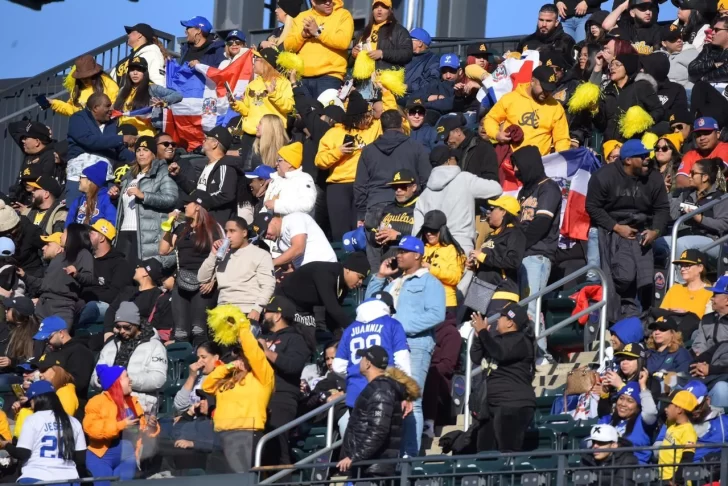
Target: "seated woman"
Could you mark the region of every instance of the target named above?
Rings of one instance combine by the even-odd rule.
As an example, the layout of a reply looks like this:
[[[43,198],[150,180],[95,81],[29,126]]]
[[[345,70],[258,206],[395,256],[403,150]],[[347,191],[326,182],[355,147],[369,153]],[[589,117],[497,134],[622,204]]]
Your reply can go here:
[[[598,405],[598,414],[602,416],[610,414],[619,397],[619,393],[627,383],[639,381],[640,374],[645,368],[647,352],[644,346],[639,343],[631,343],[626,345],[623,349],[615,353],[615,360],[618,364],[618,368],[616,371],[611,369],[607,370],[603,377],[601,382],[600,399]],[[647,380],[648,388],[654,397],[658,397],[660,393],[659,381],[655,379],[650,375]]]
[[[697,250],[689,249],[682,252],[677,260],[671,262],[678,267],[683,283],[675,283],[667,292],[660,306],[661,309],[667,309],[682,314],[689,312],[693,313],[702,319],[703,315],[712,311],[710,304],[712,292],[706,289],[708,285],[706,271],[706,259],[704,254]]]
[[[616,353],[620,351],[627,345],[631,343],[641,343],[644,339],[644,333],[641,320],[637,317],[629,317],[616,322],[609,330],[611,335],[610,338],[610,342],[616,359]]]
[[[45,343],[33,340],[33,336],[38,331],[40,323],[34,314],[35,310],[32,300],[27,297],[4,298],[2,302],[5,312],[5,320],[0,325],[0,340],[3,344],[4,349],[0,348],[0,382],[11,383],[18,383],[22,381],[13,373],[16,366],[34,357],[40,357],[45,347]]]
[[[677,322],[671,317],[661,318],[648,326],[652,333],[647,342],[647,347],[649,350],[646,365],[648,371],[652,374],[659,372],[677,372],[688,373],[693,359],[689,351],[684,347],[682,334],[678,329]]]
[[[199,345],[196,352],[197,360],[189,366],[190,374],[180,390],[176,393],[173,404],[175,412],[180,413],[186,411],[201,400],[195,392],[201,388],[202,384],[207,376],[214,371],[215,367],[221,364],[220,359],[222,351],[219,345],[213,341],[208,341]]]

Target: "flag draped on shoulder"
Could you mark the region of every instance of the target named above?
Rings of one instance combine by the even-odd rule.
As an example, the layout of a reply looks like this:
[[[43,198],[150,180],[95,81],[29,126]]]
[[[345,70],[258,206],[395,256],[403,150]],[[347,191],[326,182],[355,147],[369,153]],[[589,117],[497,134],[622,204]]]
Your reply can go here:
[[[179,65],[173,61],[168,61],[166,69],[167,77],[167,87],[175,90],[182,94],[184,100],[165,109],[164,122],[164,131],[169,134],[182,146],[192,150],[201,145],[204,139],[204,132],[224,123],[230,116],[225,81],[229,84],[236,98],[242,98],[249,83],[253,76],[253,51],[249,50],[223,69],[212,67],[204,67],[203,74],[185,64]]]
[[[504,95],[512,91],[517,85],[530,82],[533,70],[539,65],[539,51],[528,51],[522,55],[520,59],[510,57],[504,60],[496,69],[492,74],[483,81],[483,86],[476,97],[484,108],[489,109]]]

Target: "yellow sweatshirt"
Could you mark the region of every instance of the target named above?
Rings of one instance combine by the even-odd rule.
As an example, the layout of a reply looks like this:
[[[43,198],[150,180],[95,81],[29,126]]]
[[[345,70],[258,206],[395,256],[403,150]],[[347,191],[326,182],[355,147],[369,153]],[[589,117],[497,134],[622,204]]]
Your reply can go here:
[[[264,115],[271,114],[278,116],[286,127],[287,117],[294,107],[294,101],[291,83],[283,75],[275,78],[276,85],[273,93],[267,93],[265,81],[260,77],[256,77],[247,87],[243,99],[234,103],[232,108],[244,117],[242,128],[244,132],[250,135],[255,135],[259,122]]]
[[[13,433],[13,437],[19,438],[24,422],[33,412],[29,407],[21,407],[17,413],[15,419],[15,425]]]
[[[155,136],[156,132],[152,126],[151,119],[147,118],[121,116],[119,119],[119,125],[124,124],[128,124],[137,128],[138,132],[138,136]],[[124,103],[122,111],[132,111],[132,103],[137,90],[133,87]]]
[[[343,0],[333,0],[334,8],[332,14],[328,16],[324,16],[311,9],[302,12],[294,18],[292,27],[283,44],[285,49],[299,54],[304,62],[303,77],[311,77],[329,75],[343,80],[347,67],[348,49],[354,35],[354,23],[350,12],[343,7]],[[313,18],[322,33],[317,37],[303,38],[304,20],[308,18]]]
[[[251,370],[240,383],[236,383],[232,388],[222,391],[217,389],[217,384],[230,376],[234,371],[226,365],[218,366],[213,372],[208,375],[202,385],[202,390],[207,393],[215,395],[217,403],[213,418],[214,430],[218,432],[232,430],[264,430],[267,418],[267,407],[274,388],[275,380],[274,372],[263,351],[249,329],[245,328],[240,331],[239,340],[245,356],[250,364]]]
[[[569,150],[570,146],[569,128],[566,115],[561,104],[551,97],[543,104],[538,103],[528,94],[529,84],[521,84],[513,91],[504,95],[493,107],[484,119],[484,128],[489,138],[494,140],[499,131],[513,125],[519,126],[524,131],[524,141],[520,144],[511,146],[514,151],[523,146],[530,145],[538,147],[541,154],[545,155],[551,153],[553,147],[556,152]]]
[[[69,96],[69,101],[64,101],[57,99],[50,100],[51,108],[54,112],[63,115],[70,116],[86,107],[86,102],[93,92],[93,88],[89,85],[85,85],[79,95],[78,104],[73,104],[73,91]],[[112,102],[116,100],[119,90],[118,85],[108,76],[104,74],[101,78],[104,88],[104,92]]]
[[[70,383],[56,390],[56,394],[60,401],[65,412],[70,416],[74,416],[79,407],[79,403],[76,391],[75,384]]]
[[[425,249],[424,261],[430,264],[429,272],[439,280],[445,288],[446,302],[447,307],[457,307],[457,285],[460,281],[463,275],[466,258],[464,254],[458,254],[454,245],[441,246],[439,243],[435,245],[426,244]]]
[[[374,119],[369,128],[362,130],[355,129],[347,130],[342,124],[338,124],[331,128],[321,139],[318,152],[315,159],[315,165],[320,169],[330,169],[330,174],[326,181],[330,183],[353,183],[355,179],[359,158],[364,147],[374,142],[382,134],[381,121]],[[396,109],[396,99],[388,90],[382,90],[382,102],[384,106],[384,111],[391,109]],[[338,149],[343,145],[345,135],[352,135],[355,139],[354,145],[355,151],[350,154],[345,154]]]

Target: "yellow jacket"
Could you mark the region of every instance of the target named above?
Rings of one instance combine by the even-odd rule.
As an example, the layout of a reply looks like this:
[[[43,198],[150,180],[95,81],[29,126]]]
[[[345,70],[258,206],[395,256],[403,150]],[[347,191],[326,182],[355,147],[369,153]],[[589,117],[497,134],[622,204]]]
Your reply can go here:
[[[459,254],[454,245],[443,246],[439,243],[435,245],[426,244],[425,249],[424,261],[430,264],[429,272],[439,280],[443,285],[445,289],[447,307],[457,307],[457,285],[460,281],[464,273],[464,267],[466,259],[465,254]]]
[[[13,436],[10,430],[9,423],[7,416],[1,409],[0,411],[0,439],[7,441],[11,441]]]
[[[556,152],[565,151],[570,149],[569,129],[566,115],[561,104],[551,97],[543,104],[537,103],[528,95],[529,84],[521,84],[513,91],[504,95],[492,108],[483,120],[484,128],[489,138],[495,140],[496,136],[500,130],[512,125],[517,125],[524,131],[524,139],[522,143],[516,146],[512,145],[512,149],[515,150],[522,146],[531,145],[538,147],[541,154],[545,155],[552,152],[552,146]]]
[[[267,407],[274,388],[275,380],[274,371],[248,327],[240,330],[239,338],[244,354],[250,365],[251,370],[240,383],[236,383],[232,388],[224,390],[218,390],[218,384],[235,372],[230,365],[219,366],[207,376],[202,385],[202,390],[209,394],[214,394],[216,398],[216,407],[213,418],[214,430],[219,432],[233,430],[264,430],[267,418]]]
[[[302,57],[304,64],[303,77],[311,77],[329,75],[343,80],[347,67],[348,49],[354,35],[354,22],[350,12],[343,7],[343,0],[334,0],[334,10],[330,16],[324,16],[311,9],[302,12],[294,18],[292,27],[284,42],[285,50],[297,53]],[[311,17],[314,19],[319,27],[321,34],[316,38],[304,39],[302,34],[303,30],[304,20]]]
[[[13,433],[13,437],[19,438],[24,422],[33,412],[29,407],[21,407],[18,411],[15,417],[15,425]]]
[[[278,116],[286,127],[287,117],[294,107],[294,101],[291,83],[284,76],[277,76],[275,80],[276,84],[274,92],[265,95],[266,87],[264,80],[260,77],[256,77],[247,87],[243,99],[234,103],[232,108],[244,117],[242,128],[244,132],[250,135],[255,135],[259,122],[264,115],[271,114]]]
[[[64,101],[56,99],[50,100],[51,108],[54,112],[63,115],[70,116],[86,107],[86,102],[93,92],[93,88],[89,85],[84,85],[79,95],[78,104],[73,104],[73,91],[69,95],[69,101]],[[119,91],[118,85],[108,76],[104,74],[101,78],[104,92],[112,102],[116,99]]]
[[[124,124],[132,125],[137,128],[139,137],[144,136],[155,136],[156,132],[152,126],[151,119],[148,118],[121,116],[119,119],[119,125]],[[132,88],[123,106],[123,111],[132,111],[132,103],[136,92],[136,88]]]
[[[75,385],[70,383],[56,390],[56,394],[60,401],[65,412],[70,416],[75,416],[77,409],[78,411],[79,404],[78,397],[77,397]]]
[[[381,121],[375,118],[369,128],[362,130],[355,129],[347,130],[342,124],[338,124],[331,128],[321,139],[315,161],[315,165],[320,169],[330,169],[330,174],[326,181],[330,183],[353,183],[355,179],[359,158],[364,147],[372,143],[382,134]],[[396,99],[388,90],[382,90],[382,102],[385,110],[396,109]],[[355,151],[350,154],[345,154],[338,149],[343,144],[345,135],[352,135],[355,139]]]

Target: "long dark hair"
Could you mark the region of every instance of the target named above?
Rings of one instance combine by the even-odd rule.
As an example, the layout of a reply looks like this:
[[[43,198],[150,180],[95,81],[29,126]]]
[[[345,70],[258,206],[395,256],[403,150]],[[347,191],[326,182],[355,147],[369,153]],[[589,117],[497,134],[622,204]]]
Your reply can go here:
[[[21,315],[14,307],[10,309],[12,322],[8,322],[10,330],[10,336],[7,347],[6,355],[10,358],[18,360],[26,360],[34,356],[34,344],[33,337],[40,327],[39,321],[35,315],[27,316]]]
[[[104,93],[103,77],[105,76],[109,77],[102,71],[88,78],[84,78],[90,83],[94,93]],[[74,88],[73,93],[72,104],[80,107],[79,99],[81,91],[86,87],[82,79],[76,79]]]
[[[326,365],[326,351],[331,348],[337,348],[339,344],[339,340],[334,340],[327,343],[324,348],[321,358],[317,363],[318,372],[320,376],[324,376],[328,373],[328,369]]]
[[[606,36],[606,30],[599,24],[589,19],[585,24],[585,32],[586,36],[585,39],[587,43],[599,43],[603,42]],[[596,25],[599,29],[599,36],[594,36],[591,32],[591,25]]]
[[[197,349],[204,349],[208,354],[212,355],[223,356],[223,350],[220,345],[213,341],[206,341],[198,345]]]
[[[723,161],[719,158],[711,158],[707,159],[701,159],[696,162],[695,165],[699,166],[705,174],[709,177],[709,181],[711,185],[717,184],[719,190],[726,192],[726,181],[722,171]]]
[[[375,22],[374,17],[372,12],[368,23],[362,32],[357,42],[363,42],[367,40],[370,36]],[[389,9],[389,13],[387,18],[383,24],[389,24],[393,26],[399,23],[393,11],[393,9]],[[385,31],[387,35],[388,40],[390,40],[393,31],[393,27],[392,29],[386,29]],[[380,29],[378,33],[380,35],[384,32]]]
[[[98,198],[98,194],[100,189],[95,183],[88,179],[89,188],[87,192],[85,193],[86,197],[86,215],[84,219],[84,224],[91,224],[91,220],[95,212]]]
[[[700,30],[704,26],[711,23],[700,10],[692,8],[688,20],[682,28],[681,37],[684,42],[692,43]]]
[[[73,428],[69,416],[64,410],[60,401],[56,393],[46,393],[32,398],[32,407],[34,412],[45,411],[51,411],[54,415],[56,426],[59,452],[61,457],[66,461],[70,462],[74,460],[74,454],[76,446]]]
[[[347,131],[357,130],[361,130],[364,123],[371,114],[368,112],[363,114],[351,115],[345,114],[343,118],[342,122],[344,126]]]
[[[458,255],[465,255],[464,251],[457,241],[452,236],[446,224],[438,229],[438,242],[443,246],[447,246],[451,245],[454,246]],[[425,231],[424,227],[420,229],[416,238],[423,239]],[[429,229],[435,229],[433,228],[426,228]]]
[[[130,77],[130,70],[128,70],[122,82],[122,87],[118,94],[113,109],[123,111],[127,99],[131,93],[132,89],[136,88],[131,104],[130,111],[144,108],[150,105],[151,98],[149,91],[150,80],[148,70],[143,71],[143,77],[137,85],[134,85]]]
[[[200,253],[205,254],[209,253],[214,241],[221,238],[219,226],[215,220],[206,209],[198,205],[198,210],[197,225],[194,229],[194,242],[195,250]],[[180,238],[186,238],[193,230],[192,225],[188,222],[181,233]]]
[[[640,412],[639,407],[637,413],[632,417],[626,420],[626,424],[625,431],[623,437],[629,436],[633,430],[637,419],[640,418]],[[615,409],[611,417],[610,421],[610,425],[616,427],[623,419],[619,417],[615,406]]]
[[[645,358],[637,358],[637,369],[635,373],[631,376],[627,376],[622,372],[621,367],[616,373],[622,378],[625,383],[632,381],[638,381],[640,372],[646,368],[646,362]]]
[[[594,69],[596,64],[595,60],[597,53],[601,51],[603,47],[598,44],[594,43],[588,43],[583,46],[587,48],[587,63],[584,70],[579,73],[579,78],[583,81],[589,81]],[[575,70],[579,71],[578,62],[577,62]],[[579,54],[580,57],[580,51]]]
[[[66,229],[66,240],[64,248],[65,261],[71,263],[75,261],[83,249],[91,252],[92,247],[89,234],[89,230],[86,225],[78,223],[71,223]]]

